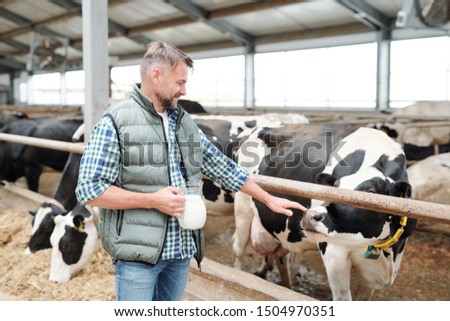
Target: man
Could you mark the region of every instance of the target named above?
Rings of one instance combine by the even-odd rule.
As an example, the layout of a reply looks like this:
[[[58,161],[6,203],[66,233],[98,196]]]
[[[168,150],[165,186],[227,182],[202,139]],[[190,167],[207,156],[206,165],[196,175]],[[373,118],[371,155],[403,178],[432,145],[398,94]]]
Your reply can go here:
[[[225,156],[208,141],[189,116],[177,103],[179,98],[186,94],[186,85],[189,69],[193,68],[193,60],[173,45],[153,41],[141,61],[140,68],[141,84],[136,84],[130,96],[107,110],[94,128],[81,161],[76,194],[79,202],[100,208],[99,232],[104,249],[112,256],[115,267],[116,300],[181,300],[186,286],[191,258],[195,257],[199,265],[202,258],[202,230],[189,230],[180,228],[177,219],[184,211],[185,198],[180,193],[180,187],[191,181],[200,180],[205,175],[221,183],[230,190],[243,192],[263,202],[275,212],[292,216],[290,208],[305,211],[303,205],[273,196],[263,190],[250,179],[247,171]]]

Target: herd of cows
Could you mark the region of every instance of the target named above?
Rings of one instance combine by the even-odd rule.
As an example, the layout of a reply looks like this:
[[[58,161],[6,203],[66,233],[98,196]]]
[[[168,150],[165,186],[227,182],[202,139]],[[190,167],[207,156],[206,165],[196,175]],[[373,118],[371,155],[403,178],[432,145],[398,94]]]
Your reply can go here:
[[[287,253],[300,253],[306,248],[318,248],[323,261],[334,300],[370,299],[373,291],[393,284],[399,269],[408,238],[412,235],[416,225],[416,220],[323,201],[291,196],[284,196],[301,203],[308,208],[307,212],[294,211],[292,218],[275,214],[261,203],[239,192],[235,194],[204,177],[204,198],[209,215],[235,215],[235,232],[233,236],[233,250],[236,256],[236,267],[240,268],[245,249],[250,244],[261,255],[264,262],[274,260],[277,264],[284,285],[290,286]],[[197,105],[182,105],[206,135],[220,150],[246,168],[251,173],[398,197],[415,198],[417,185],[409,178],[408,160],[419,158],[417,151],[412,158],[405,152],[405,145],[386,135],[387,123],[381,129],[352,124],[310,123],[304,116],[296,114],[269,114],[253,116],[216,116],[207,114]],[[24,253],[29,255],[43,249],[52,248],[49,280],[61,283],[67,282],[89,262],[98,238],[96,227],[98,216],[96,209],[77,205],[75,192],[81,155],[0,141],[0,180],[13,181],[24,175],[30,190],[38,191],[39,177],[45,165],[63,173],[50,202],[42,204],[40,208],[31,213],[31,237]],[[1,132],[71,142],[83,142],[83,119],[76,117],[48,117],[32,118],[22,114],[4,112],[0,117]],[[357,271],[364,285],[357,293],[350,293],[350,277],[352,268]],[[441,167],[441,179],[445,170],[450,171],[448,157],[446,162],[434,162],[435,166]],[[414,180],[423,177],[419,168],[414,175]],[[448,127],[447,138],[441,145],[450,145]],[[418,149],[430,147],[407,143]],[[395,133],[394,125],[388,129]],[[422,179],[421,186],[428,185]]]

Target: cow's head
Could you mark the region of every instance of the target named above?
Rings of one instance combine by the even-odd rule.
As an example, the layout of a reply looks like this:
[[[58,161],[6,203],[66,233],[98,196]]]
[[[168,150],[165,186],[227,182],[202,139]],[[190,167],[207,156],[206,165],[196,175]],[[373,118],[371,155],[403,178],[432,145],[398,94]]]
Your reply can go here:
[[[52,254],[49,279],[56,282],[62,283],[66,282],[86,265],[94,250],[95,244],[98,237],[96,226],[98,222],[97,212],[92,208],[88,206],[83,206],[78,204],[66,215],[58,215],[55,219],[55,227],[50,239],[52,246]]]
[[[31,237],[28,246],[24,252],[27,255],[44,249],[51,248],[50,237],[54,229],[55,224],[54,220],[56,216],[61,215],[66,215],[66,213],[61,207],[54,204],[45,201],[37,211],[30,211],[30,215],[32,216],[32,228]]]
[[[344,245],[370,245],[387,238],[397,230],[399,221],[396,217],[388,214],[335,203],[326,202],[322,204],[309,209],[302,220],[302,226],[305,230],[305,234],[310,238],[320,242],[327,242]],[[322,173],[318,174],[316,178],[318,183],[331,186],[363,192],[394,196],[397,197],[410,197],[411,193],[411,187],[409,183],[405,181],[394,181],[383,173],[379,168],[373,167],[339,178],[330,174]]]

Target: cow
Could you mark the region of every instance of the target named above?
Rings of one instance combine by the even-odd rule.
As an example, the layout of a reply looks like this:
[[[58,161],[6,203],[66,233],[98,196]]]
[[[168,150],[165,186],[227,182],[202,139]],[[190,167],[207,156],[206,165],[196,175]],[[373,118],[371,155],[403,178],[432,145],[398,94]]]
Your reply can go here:
[[[55,202],[43,202],[37,211],[29,211],[32,218],[31,224],[32,224],[31,236],[27,247],[23,253],[24,255],[28,255],[44,249],[51,248],[50,237],[54,229],[55,225],[54,219],[57,215],[66,215],[65,209],[59,204]]]
[[[262,126],[273,128],[280,127],[286,124],[306,124],[310,122],[305,116],[295,113],[268,113],[257,115],[192,115],[194,121],[207,137],[219,150],[232,159],[236,160],[236,153],[239,142],[242,138],[248,136],[253,129]],[[235,194],[223,187],[218,183],[211,180],[206,177],[203,180],[203,198],[209,215],[234,215]],[[254,274],[264,278],[267,272],[273,269],[274,263],[280,265],[280,255],[275,258],[269,254],[264,258],[260,269]],[[282,285],[289,287],[288,273],[280,268],[282,281]],[[240,260],[236,260],[235,266],[241,269],[241,264]],[[272,242],[272,238],[266,237],[260,237],[269,240],[266,242]]]
[[[233,249],[237,257],[243,255],[245,247],[251,238],[253,217],[257,215],[266,233],[273,237],[272,251],[282,253],[282,249],[294,253],[300,253],[315,243],[321,254],[334,300],[351,300],[350,279],[352,267],[356,269],[363,284],[356,298],[369,299],[375,289],[380,289],[392,284],[397,274],[408,237],[413,233],[417,220],[333,203],[286,195],[283,196],[299,202],[309,208],[305,214],[294,209],[293,216],[287,217],[273,213],[259,201],[239,192],[235,199],[236,230],[233,237]],[[329,185],[336,187],[399,197],[411,197],[411,187],[408,181],[405,156],[401,146],[379,130],[351,125],[328,124],[324,125],[304,125],[300,131],[291,125],[273,129],[257,128],[241,143],[237,155],[238,162],[249,169],[250,173]]]
[[[450,101],[422,101],[395,111],[391,116],[391,118],[396,121],[397,127],[393,126],[398,131],[398,139],[400,143],[405,143],[422,147],[427,146],[448,144],[450,137],[450,125],[448,124],[431,125],[425,127],[421,126],[416,123],[412,124],[405,123],[406,120],[426,121],[427,117],[431,119],[440,121],[444,118],[450,118]]]
[[[387,121],[367,125],[384,131],[391,137],[402,144],[407,159],[410,163],[424,159],[430,156],[437,154],[450,152],[450,125],[447,121],[442,123],[441,119],[449,119],[450,115],[450,102],[446,101],[421,101],[396,111],[391,115]],[[427,122],[427,117],[434,120]]]
[[[450,153],[444,153],[431,156],[408,167],[408,173],[409,181],[412,187],[412,198],[423,201],[450,205]]]
[[[75,193],[75,189],[77,184],[79,168],[81,160],[82,154],[74,152],[71,152],[68,157],[67,161],[62,172],[60,180],[56,189],[52,197],[53,199],[58,201],[62,206],[65,210],[70,210],[76,205],[77,201]],[[84,122],[78,128],[72,136],[72,143],[79,143],[84,142]]]
[[[84,206],[77,204],[70,212],[65,215],[57,215],[54,220],[55,222],[55,227],[51,235],[50,240],[52,247],[52,251],[49,278],[49,280],[59,283],[66,283],[81,270],[86,266],[90,259],[97,244],[98,238],[97,228],[98,220],[98,209],[88,206]]]
[[[195,101],[188,100],[184,99],[179,99],[178,102],[178,104],[182,106],[189,114],[207,114],[207,112],[201,104]]]
[[[54,220],[56,216],[71,210],[76,205],[77,201],[75,193],[75,189],[77,184],[79,167],[82,155],[78,153],[71,152],[65,165],[59,182],[50,202],[44,202],[37,211],[29,211],[32,218],[32,228],[31,237],[27,247],[23,253],[26,255],[51,247],[50,241],[50,237],[55,225]],[[72,137],[72,142],[76,143],[84,141],[84,124],[81,124]]]
[[[4,180],[14,182],[20,177],[25,176],[28,187],[31,191],[37,192],[38,190],[40,176],[44,167],[47,166],[57,171],[62,171],[68,159],[69,153],[56,150],[37,147],[29,145],[0,141],[0,180]],[[19,119],[11,121],[3,128],[2,132],[12,134],[19,135],[70,142],[74,133],[83,122],[83,118],[51,117],[34,119]]]
[[[307,118],[300,114],[290,113],[283,114],[279,113],[270,113],[258,115],[230,115],[226,116],[220,115],[192,115],[193,120],[206,136],[219,150],[232,159],[235,159],[235,153],[238,147],[238,143],[242,136],[246,136],[250,131],[259,126],[264,126],[273,128],[282,126],[287,123],[304,124],[309,122]],[[208,214],[215,215],[233,215],[234,211],[234,193],[221,186],[220,184],[205,177],[203,180],[203,197],[206,204]]]

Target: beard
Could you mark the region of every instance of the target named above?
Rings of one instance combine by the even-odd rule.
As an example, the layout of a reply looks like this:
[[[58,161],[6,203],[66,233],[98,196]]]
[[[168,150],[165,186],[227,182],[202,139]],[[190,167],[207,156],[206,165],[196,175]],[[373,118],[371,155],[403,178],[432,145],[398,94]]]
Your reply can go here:
[[[173,99],[163,97],[161,94],[156,94],[157,98],[159,101],[159,102],[163,107],[165,111],[168,110],[172,110],[176,109],[178,99],[174,97]]]

